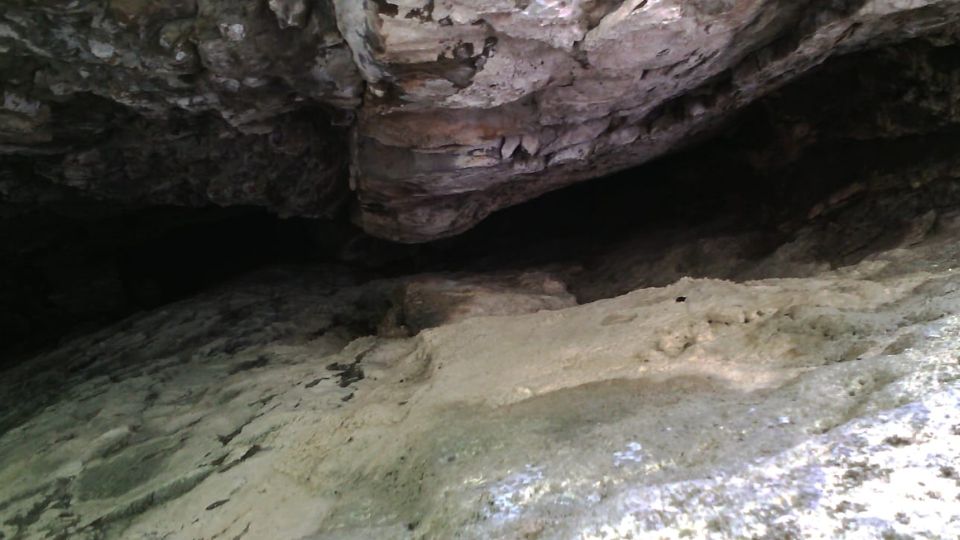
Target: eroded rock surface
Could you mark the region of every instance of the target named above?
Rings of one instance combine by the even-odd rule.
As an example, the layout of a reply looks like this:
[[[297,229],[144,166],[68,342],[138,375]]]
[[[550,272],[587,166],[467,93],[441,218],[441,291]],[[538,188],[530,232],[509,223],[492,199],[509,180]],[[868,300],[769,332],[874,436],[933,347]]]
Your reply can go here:
[[[418,2],[432,5],[431,20],[412,17],[402,8],[393,15],[379,11],[379,24],[370,27],[375,38],[352,46],[367,77],[384,85],[384,98],[366,100],[357,129],[357,183],[364,226],[371,232],[403,240],[423,240],[464,230],[495,209],[514,204],[573,181],[587,179],[647,161],[681,145],[740,108],[835,55],[906,37],[952,31],[960,5],[954,2],[892,2],[886,1],[798,2],[763,1],[700,2],[660,0],[558,2],[539,0],[528,2]]]
[[[492,212],[559,187],[648,161],[705,133],[735,112],[835,56],[914,39],[945,47],[954,42],[960,6],[956,0],[848,0],[831,2],[768,0],[527,0],[317,0],[211,0],[78,2],[15,0],[0,7],[0,71],[3,75],[0,117],[0,192],[6,200],[39,205],[65,188],[128,202],[192,205],[258,205],[285,215],[331,216],[354,199],[357,220],[370,233],[401,241],[423,241],[462,232]],[[933,108],[943,119],[913,126],[922,133],[956,122],[945,100]],[[798,124],[795,138],[816,139],[816,129]],[[930,102],[908,93],[899,97],[921,106]],[[906,63],[923,67],[923,54]]]
[[[415,334],[425,329],[452,323],[478,316],[516,315],[544,310],[555,310],[576,305],[576,299],[567,290],[566,285],[555,277],[543,272],[529,272],[518,274],[471,276],[422,276],[412,279],[401,287],[395,313],[402,327]]]
[[[690,278],[579,306],[536,304],[531,298],[565,298],[564,285],[550,274],[435,275],[360,283],[336,267],[272,270],[125,321],[33,359],[3,375],[0,446],[0,530],[6,539],[64,535],[73,538],[448,538],[569,538],[795,536],[822,538],[860,536],[950,537],[960,533],[960,385],[960,215],[946,209],[889,248],[844,268],[810,267],[807,277],[732,281]],[[432,303],[434,326],[409,338],[381,325],[392,309],[412,310],[410,304],[427,293],[461,300]],[[774,253],[756,264],[777,265],[783,255]]]

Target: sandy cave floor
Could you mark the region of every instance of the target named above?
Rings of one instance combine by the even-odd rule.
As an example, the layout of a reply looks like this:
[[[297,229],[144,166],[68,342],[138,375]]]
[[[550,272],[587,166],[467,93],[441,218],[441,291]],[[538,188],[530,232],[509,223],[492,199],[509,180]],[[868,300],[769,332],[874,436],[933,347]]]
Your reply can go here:
[[[354,283],[331,268],[266,272],[76,339],[5,374],[0,384],[0,538],[347,538],[954,538],[960,531],[960,218],[943,216],[935,232],[921,242],[872,255],[858,264],[805,277],[738,282],[685,278],[671,284],[564,309],[509,316],[471,318],[406,337],[371,336],[356,324],[369,316],[388,282]]]

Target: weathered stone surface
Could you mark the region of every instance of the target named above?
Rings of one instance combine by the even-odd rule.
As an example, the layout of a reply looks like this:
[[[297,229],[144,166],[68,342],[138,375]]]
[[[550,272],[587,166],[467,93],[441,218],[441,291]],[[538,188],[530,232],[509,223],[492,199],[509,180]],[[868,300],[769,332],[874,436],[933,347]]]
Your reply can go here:
[[[513,275],[453,276],[420,276],[403,285],[393,317],[397,317],[399,326],[415,334],[425,329],[452,323],[479,316],[492,316],[515,315],[540,311],[560,309],[576,305],[576,299],[566,289],[565,284],[549,274],[541,272],[529,272]]]
[[[345,131],[330,124],[344,122],[359,103],[363,84],[325,3],[311,10],[276,2],[269,11],[259,0],[241,2],[124,0],[107,2],[58,2],[21,0],[5,3],[0,14],[0,70],[3,74],[0,129],[0,194],[43,179],[102,197],[149,204],[208,205],[262,205],[284,215],[328,216],[344,201],[347,158]]]
[[[109,1],[14,0],[0,10],[0,193],[6,198],[33,192],[32,186],[45,181],[101,197],[149,203],[259,205],[285,215],[330,216],[348,201],[348,176],[357,198],[355,219],[370,233],[399,241],[422,241],[463,232],[493,211],[556,188],[651,160],[706,132],[737,111],[834,56],[922,37],[938,45],[953,43],[960,13],[957,0],[848,0],[831,2],[770,0],[691,1],[687,0],[396,0],[245,0]]]
[[[355,164],[362,223],[368,231],[401,240],[424,240],[465,230],[493,210],[525,200],[556,187],[641,163],[675,148],[738,109],[833,56],[918,35],[949,36],[956,29],[960,3],[949,1],[900,1],[788,2],[769,0],[698,2],[676,0],[584,1],[423,1],[397,3],[397,9],[385,10],[382,3],[366,2],[368,16],[367,39],[350,41],[356,58],[378,99],[368,99],[359,117]],[[351,3],[355,12],[363,3]]]
[[[6,538],[233,538],[565,538],[894,537],[954,538],[960,531],[958,456],[960,452],[960,271],[960,214],[940,214],[935,229],[851,267],[819,270],[808,277],[744,282],[688,278],[614,298],[553,311],[467,319],[423,331],[414,338],[372,334],[400,281],[356,282],[337,268],[274,270],[124,321],[41,355],[0,377],[0,533]],[[475,289],[480,276],[449,276],[444,290]],[[529,278],[530,291],[558,288]]]

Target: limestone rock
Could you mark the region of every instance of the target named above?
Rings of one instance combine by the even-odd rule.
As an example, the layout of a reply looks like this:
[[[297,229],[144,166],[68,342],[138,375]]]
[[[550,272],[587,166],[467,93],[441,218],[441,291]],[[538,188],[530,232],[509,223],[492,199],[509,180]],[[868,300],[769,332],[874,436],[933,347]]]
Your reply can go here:
[[[348,21],[369,21],[350,43],[373,94],[360,112],[353,168],[361,206],[360,222],[370,232],[403,241],[420,241],[463,231],[493,211],[537,196],[545,191],[645,162],[683,144],[746,105],[836,55],[920,35],[949,35],[956,27],[960,4],[950,1],[899,2],[884,0],[832,2],[631,0],[617,3],[603,0],[506,2],[498,1],[423,0],[403,2],[340,2],[352,12],[366,11],[365,19],[353,13]]]
[[[957,0],[850,0],[827,2],[771,0],[533,0],[518,2],[503,0],[208,0],[80,2],[13,0],[0,11],[0,194],[25,193],[46,182],[102,198],[150,204],[263,206],[284,215],[332,216],[353,200],[356,219],[369,233],[411,243],[456,234],[473,226],[491,212],[557,188],[651,160],[709,131],[737,111],[833,57],[910,40],[927,40],[938,45],[953,44],[960,16]]]
[[[550,311],[466,319],[423,331],[415,337],[374,336],[371,329],[399,282],[356,283],[336,268],[263,273],[81,337],[5,373],[0,385],[0,532],[6,537],[124,538],[238,536],[285,538],[526,538],[721,537],[956,536],[960,530],[958,498],[960,303],[960,218],[953,212],[921,242],[874,255],[854,266],[820,271],[810,277],[739,282],[691,278],[593,303]],[[476,295],[478,277],[450,277],[445,283],[425,276],[421,281],[441,294],[466,290]],[[527,277],[513,286],[560,293],[555,284]]]
[[[405,283],[401,294],[402,298],[398,306],[403,326],[413,334],[425,329],[444,325],[479,316],[492,316],[515,315],[543,310],[556,310],[576,305],[576,300],[566,289],[563,283],[551,275],[539,272],[530,272],[517,275],[451,276],[422,276]]]
[[[0,181],[12,185],[45,181],[124,202],[194,206],[206,204],[263,206],[286,215],[328,216],[345,200],[347,160],[342,129],[330,126],[359,105],[363,84],[325,3],[312,10],[289,2],[275,3],[276,17],[257,0],[243,2],[122,0],[107,2],[40,2],[23,0],[5,3],[0,18],[0,71],[3,75],[0,121]]]

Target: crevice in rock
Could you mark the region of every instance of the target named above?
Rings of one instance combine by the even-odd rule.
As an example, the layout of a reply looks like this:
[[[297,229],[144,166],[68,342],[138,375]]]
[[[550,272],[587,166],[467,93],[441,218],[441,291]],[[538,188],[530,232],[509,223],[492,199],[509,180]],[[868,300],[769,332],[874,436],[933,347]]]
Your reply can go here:
[[[123,205],[92,201],[64,187],[50,197],[43,191],[7,192],[0,208],[2,322],[6,364],[65,335],[182,298],[249,271],[271,265],[329,263],[346,264],[362,279],[442,272],[496,272],[549,268],[584,302],[689,275],[737,279],[804,273],[813,263],[847,264],[934,229],[939,214],[960,202],[956,186],[960,165],[954,157],[960,134],[952,104],[959,66],[955,47],[916,42],[836,59],[753,105],[685,149],[647,165],[553,193],[500,212],[461,236],[420,245],[399,245],[368,236],[349,223],[345,212],[335,213],[333,220],[281,219],[260,208],[196,209]],[[302,163],[301,147],[311,136],[302,119],[294,118],[263,136],[264,143]],[[776,268],[747,270],[800,236],[816,237],[794,261],[782,261]],[[45,158],[4,169],[8,175],[30,174]],[[74,141],[83,124],[68,123],[54,131]],[[89,109],[114,115],[113,108],[93,97]],[[363,321],[366,333],[376,332],[377,320]],[[655,265],[656,260],[672,260],[673,269]],[[178,141],[176,128],[165,139]]]

